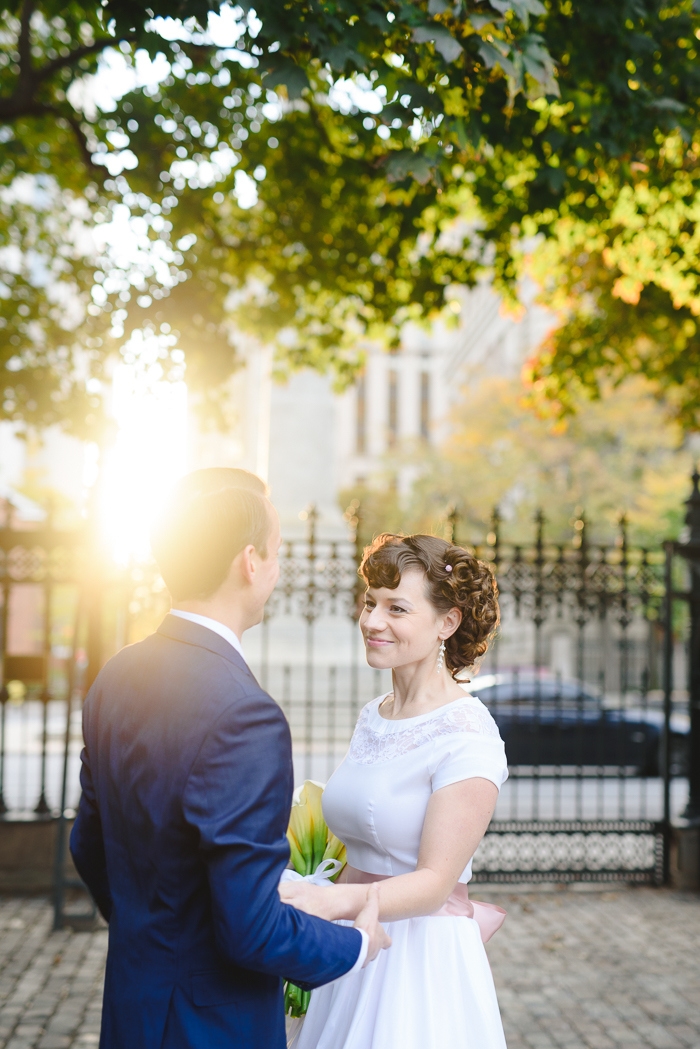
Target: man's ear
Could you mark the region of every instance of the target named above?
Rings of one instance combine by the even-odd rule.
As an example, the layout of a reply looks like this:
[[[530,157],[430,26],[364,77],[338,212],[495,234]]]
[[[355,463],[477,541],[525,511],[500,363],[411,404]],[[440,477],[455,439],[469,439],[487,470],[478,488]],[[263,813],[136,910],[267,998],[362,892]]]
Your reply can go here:
[[[249,585],[253,583],[256,572],[256,567],[254,555],[256,551],[254,545],[250,544],[242,549],[232,563],[232,570],[236,571],[241,581],[242,582]]]

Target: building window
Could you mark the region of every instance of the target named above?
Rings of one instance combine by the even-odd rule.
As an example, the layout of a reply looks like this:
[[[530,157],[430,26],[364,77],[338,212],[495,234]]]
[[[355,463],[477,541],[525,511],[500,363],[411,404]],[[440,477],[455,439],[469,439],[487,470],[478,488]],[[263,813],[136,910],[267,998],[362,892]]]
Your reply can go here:
[[[388,442],[389,446],[395,446],[398,436],[398,371],[394,369],[390,369],[388,375]]]
[[[422,440],[428,441],[430,436],[430,372],[422,371],[420,377],[420,403],[419,407],[420,429],[420,436]]]
[[[356,453],[359,455],[365,455],[367,451],[367,402],[366,379],[366,375],[361,375],[358,379],[356,385]]]

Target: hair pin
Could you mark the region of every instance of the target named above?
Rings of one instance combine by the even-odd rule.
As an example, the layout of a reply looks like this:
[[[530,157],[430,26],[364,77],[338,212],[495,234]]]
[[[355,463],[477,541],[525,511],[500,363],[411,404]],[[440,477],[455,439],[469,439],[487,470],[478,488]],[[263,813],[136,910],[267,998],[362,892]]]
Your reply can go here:
[[[445,567],[445,571],[448,572],[452,572],[453,568],[454,567],[450,564],[446,564]]]

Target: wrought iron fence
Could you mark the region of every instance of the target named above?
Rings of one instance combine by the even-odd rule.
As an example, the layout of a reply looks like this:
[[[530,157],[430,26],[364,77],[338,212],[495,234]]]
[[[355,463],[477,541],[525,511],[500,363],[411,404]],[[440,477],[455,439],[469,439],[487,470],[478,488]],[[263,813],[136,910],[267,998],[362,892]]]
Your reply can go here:
[[[42,525],[30,527],[14,520],[11,504],[6,504],[0,534],[0,655],[2,662],[2,687],[0,691],[0,814],[30,814],[40,817],[49,816],[59,801],[67,699],[73,677],[75,626],[80,587],[74,559],[79,540],[77,532],[54,529],[50,514]]]
[[[667,875],[668,826],[687,804],[690,737],[688,689],[690,592],[672,562],[686,548],[644,549],[630,545],[623,520],[615,543],[593,543],[587,521],[579,518],[572,543],[549,543],[543,514],[538,517],[531,544],[505,543],[497,514],[486,540],[472,544],[452,515],[452,537],[495,565],[501,597],[502,623],[498,637],[469,688],[489,706],[504,735],[511,770],[488,834],[473,865],[477,880],[623,880],[658,882]],[[168,606],[167,595],[154,567],[138,565],[107,574],[87,535],[58,532],[50,522],[30,532],[7,519],[0,528],[0,655],[3,671],[0,711],[0,788],[5,818],[67,818],[79,799],[80,702],[98,666],[119,647],[154,630]],[[359,535],[330,539],[321,535],[314,510],[306,514],[306,536],[283,543],[280,582],[266,610],[265,621],[244,638],[248,658],[262,685],[280,702],[291,724],[296,777],[325,781],[343,757],[361,706],[391,685],[388,676],[367,668],[357,625]]]
[[[672,696],[671,764],[665,769],[664,648],[664,552],[631,547],[623,520],[613,545],[592,544],[585,519],[579,519],[573,544],[547,543],[544,516],[539,515],[532,545],[503,543],[497,515],[486,542],[474,545],[460,534],[458,519],[451,518],[452,537],[495,565],[503,614],[500,633],[470,687],[489,706],[499,724],[509,756],[510,778],[501,795],[489,834],[475,858],[474,872],[479,880],[623,880],[656,882],[663,878],[665,808],[677,815],[686,804],[687,694],[682,682]],[[262,626],[247,642],[250,661],[265,686],[282,703],[292,726],[297,777],[325,780],[343,756],[361,705],[391,686],[388,677],[367,668],[356,624],[358,542],[319,540],[313,514],[306,538],[284,544],[280,584]],[[679,671],[686,665],[685,645],[679,641],[672,650]]]

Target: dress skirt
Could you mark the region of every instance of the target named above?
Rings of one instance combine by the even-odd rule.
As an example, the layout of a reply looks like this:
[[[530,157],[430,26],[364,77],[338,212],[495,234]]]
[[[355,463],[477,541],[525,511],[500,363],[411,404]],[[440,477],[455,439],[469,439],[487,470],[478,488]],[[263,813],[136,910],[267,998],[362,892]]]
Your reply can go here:
[[[352,973],[314,991],[307,1015],[293,1049],[505,1049],[506,1045],[492,975],[477,922],[471,917],[426,916],[385,923],[393,947],[380,953],[377,959],[358,972]]]

